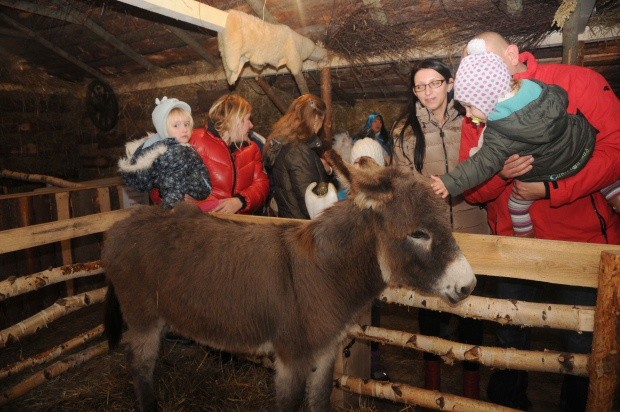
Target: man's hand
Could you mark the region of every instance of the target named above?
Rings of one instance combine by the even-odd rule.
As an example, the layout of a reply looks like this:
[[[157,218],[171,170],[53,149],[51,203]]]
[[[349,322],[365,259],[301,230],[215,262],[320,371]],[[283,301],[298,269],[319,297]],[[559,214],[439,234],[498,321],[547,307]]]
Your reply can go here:
[[[544,182],[524,182],[516,180],[513,183],[513,187],[512,192],[515,198],[519,200],[537,200],[545,198],[545,187]]]
[[[531,155],[521,156],[517,154],[513,154],[506,160],[503,169],[499,173],[500,177],[506,180],[515,178],[524,174],[528,172],[532,169],[532,164],[534,160]]]
[[[234,214],[240,210],[242,206],[242,203],[240,199],[236,197],[228,198],[220,200],[218,205],[212,210],[212,212],[228,214]]]
[[[443,198],[446,198],[449,194],[449,193],[443,182],[438,176],[432,174],[431,178],[433,181],[431,184],[432,188],[435,193],[435,194],[439,195]]]

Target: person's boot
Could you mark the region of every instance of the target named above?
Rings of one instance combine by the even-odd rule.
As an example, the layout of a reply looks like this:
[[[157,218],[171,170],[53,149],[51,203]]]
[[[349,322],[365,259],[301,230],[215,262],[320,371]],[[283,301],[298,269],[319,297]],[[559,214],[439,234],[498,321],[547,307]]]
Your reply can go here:
[[[463,369],[463,396],[473,399],[480,399],[480,372],[477,370],[473,371]]]
[[[440,390],[441,374],[441,364],[439,360],[425,360],[425,381],[424,385],[425,389],[434,390]]]

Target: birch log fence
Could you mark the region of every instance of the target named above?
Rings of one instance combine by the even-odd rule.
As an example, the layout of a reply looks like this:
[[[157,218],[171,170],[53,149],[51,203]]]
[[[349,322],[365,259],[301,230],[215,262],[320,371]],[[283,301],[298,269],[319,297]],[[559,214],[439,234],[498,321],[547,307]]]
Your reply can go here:
[[[542,281],[559,285],[572,285],[598,288],[597,307],[585,307],[512,301],[472,296],[455,306],[449,305],[437,298],[420,294],[413,290],[402,288],[389,288],[380,296],[385,302],[453,313],[461,316],[508,324],[588,332],[593,332],[593,347],[590,355],[544,351],[526,351],[467,345],[438,338],[358,324],[350,330],[349,337],[435,353],[449,363],[466,360],[478,362],[489,367],[572,374],[590,377],[589,411],[611,410],[615,388],[618,382],[620,298],[620,245],[602,245],[466,234],[456,234],[457,241],[477,274]],[[0,304],[8,305],[14,297],[59,283],[102,274],[106,271],[98,260],[75,263],[70,261],[70,240],[83,236],[105,232],[115,222],[128,216],[131,210],[124,207],[121,199],[113,211],[110,194],[115,193],[122,199],[122,188],[116,183],[99,185],[85,185],[78,188],[48,190],[43,194],[53,196],[60,210],[57,221],[9,229],[0,232],[0,256],[46,244],[61,243],[63,265],[23,276],[0,279]],[[364,376],[352,376],[350,372],[358,359],[369,358],[367,353],[346,357],[342,353],[336,363],[335,379],[336,393],[350,393],[389,399],[401,403],[436,409],[494,411],[508,409],[484,402],[392,382],[388,383],[373,381]],[[23,379],[0,393],[0,406],[5,405],[51,378],[107,352],[106,343],[91,343],[104,331],[100,325],[31,358],[0,366],[0,381],[23,374],[32,367],[62,359]],[[98,287],[85,292],[61,298],[40,312],[0,331],[0,349],[45,327],[53,327],[55,319],[103,301],[106,289]],[[77,217],[69,217],[69,194],[80,190],[95,190],[94,203],[98,204],[98,213]],[[221,217],[260,224],[269,223],[283,224],[287,219],[234,215]],[[42,195],[29,193],[20,195],[0,196],[0,205],[4,200]],[[67,355],[68,351],[83,347],[79,352]]]

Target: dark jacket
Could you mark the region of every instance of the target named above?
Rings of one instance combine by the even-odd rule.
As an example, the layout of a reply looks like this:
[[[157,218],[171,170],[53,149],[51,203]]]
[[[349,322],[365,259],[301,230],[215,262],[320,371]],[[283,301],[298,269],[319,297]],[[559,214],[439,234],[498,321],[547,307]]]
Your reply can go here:
[[[152,135],[144,138],[126,143],[126,157],[119,160],[119,170],[126,185],[143,192],[156,188],[160,191],[164,207],[171,208],[178,202],[183,201],[185,193],[198,200],[208,197],[212,189],[210,175],[197,152],[188,144],[180,144],[173,138],[165,138],[145,148],[144,144]]]
[[[283,144],[273,139],[272,144],[266,151],[264,155],[265,166],[270,174],[274,187],[274,197],[277,204],[279,217],[306,219],[310,218],[305,203],[305,190],[311,182],[323,182],[328,181],[328,176],[317,152],[323,146],[320,137],[316,136],[307,142],[297,141]]]
[[[457,195],[486,181],[502,170],[505,161],[511,154],[533,155],[534,161],[532,170],[518,178],[523,181],[553,181],[573,175],[583,168],[592,154],[595,142],[596,131],[582,115],[571,115],[567,113],[568,99],[566,91],[558,86],[536,82],[543,88],[540,96],[522,108],[501,119],[488,122],[483,137],[483,143],[478,152],[441,178],[451,195]]]

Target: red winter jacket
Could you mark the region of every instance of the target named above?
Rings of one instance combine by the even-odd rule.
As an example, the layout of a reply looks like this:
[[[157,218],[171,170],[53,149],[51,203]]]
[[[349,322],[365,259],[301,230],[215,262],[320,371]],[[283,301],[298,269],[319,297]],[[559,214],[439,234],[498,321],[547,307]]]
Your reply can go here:
[[[620,179],[620,102],[604,77],[590,69],[578,66],[555,64],[540,65],[530,52],[520,54],[520,61],[527,64],[527,71],[513,75],[517,78],[535,79],[550,84],[556,84],[567,90],[569,97],[568,112],[574,114],[579,110],[598,131],[594,153],[585,167],[574,176],[557,181],[557,187],[551,185],[550,199],[535,200],[530,210],[537,238],[598,243],[620,244],[620,220],[598,190]],[[489,225],[496,235],[513,236],[513,228],[507,205],[513,184],[497,175],[485,183],[465,193],[466,200],[473,203],[486,203]],[[470,149],[478,144],[481,128],[476,129],[469,119],[464,119],[460,159],[468,159]]]
[[[212,192],[208,198],[197,202],[203,211],[211,211],[216,205],[218,199],[230,198],[240,194],[246,201],[245,207],[238,211],[239,214],[251,214],[261,209],[265,203],[269,192],[270,182],[264,168],[261,152],[257,144],[251,141],[244,142],[239,149],[236,149],[232,152],[223,140],[205,128],[194,129],[189,143],[195,148],[209,171],[212,185]],[[158,204],[159,193],[151,191],[151,198]]]
[[[237,213],[251,214],[261,209],[265,203],[269,192],[269,178],[264,168],[261,152],[257,144],[251,141],[244,142],[242,146],[232,152],[223,140],[205,128],[193,130],[190,143],[196,150],[203,160],[210,174],[213,188],[210,196],[205,200],[198,203],[199,205],[216,199],[230,198],[236,195],[242,195],[246,202],[246,206]]]

